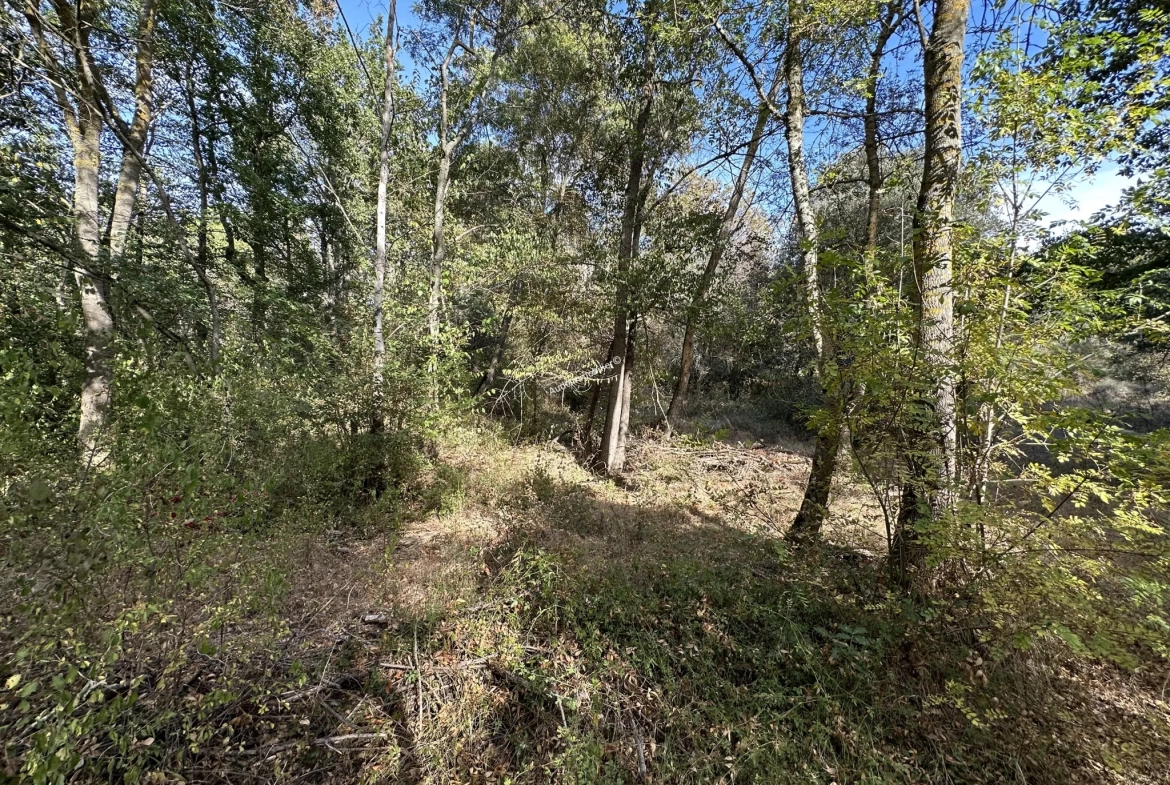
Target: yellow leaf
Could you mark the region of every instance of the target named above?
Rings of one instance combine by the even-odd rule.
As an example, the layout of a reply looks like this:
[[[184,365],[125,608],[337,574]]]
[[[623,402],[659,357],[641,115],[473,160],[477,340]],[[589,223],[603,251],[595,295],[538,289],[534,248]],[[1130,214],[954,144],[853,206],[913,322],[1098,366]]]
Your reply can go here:
[[[5,688],[9,690],[15,689],[19,684],[22,678],[20,674],[14,674],[7,679],[5,684]]]

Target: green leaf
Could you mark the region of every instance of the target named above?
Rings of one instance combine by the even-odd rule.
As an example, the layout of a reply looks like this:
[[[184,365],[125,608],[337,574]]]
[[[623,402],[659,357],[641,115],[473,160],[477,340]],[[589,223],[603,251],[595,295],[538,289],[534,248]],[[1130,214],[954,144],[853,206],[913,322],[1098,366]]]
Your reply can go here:
[[[51,495],[51,488],[42,478],[36,478],[30,482],[28,489],[28,494],[31,501],[36,502],[42,502],[48,500]]]

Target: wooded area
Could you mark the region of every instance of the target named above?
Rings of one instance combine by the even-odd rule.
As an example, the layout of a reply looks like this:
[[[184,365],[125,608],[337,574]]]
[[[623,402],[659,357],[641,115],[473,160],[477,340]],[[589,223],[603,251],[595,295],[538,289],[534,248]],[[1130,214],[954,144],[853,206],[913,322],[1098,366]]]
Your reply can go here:
[[[1170,783],[1170,2],[1166,0],[893,0],[733,3],[726,0],[420,0],[408,9],[392,0],[364,30],[349,0],[4,0],[0,58],[0,782],[539,783]],[[1127,185],[1087,220],[1051,222],[1054,207],[1110,180]]]

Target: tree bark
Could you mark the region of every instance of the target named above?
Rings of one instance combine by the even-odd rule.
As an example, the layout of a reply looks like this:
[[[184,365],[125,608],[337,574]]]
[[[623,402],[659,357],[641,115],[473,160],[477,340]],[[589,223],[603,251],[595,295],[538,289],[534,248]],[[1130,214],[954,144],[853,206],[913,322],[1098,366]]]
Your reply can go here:
[[[627,375],[622,387],[621,419],[617,433],[617,444],[614,461],[619,472],[624,469],[627,447],[631,408],[632,386],[632,378],[631,373],[635,360],[636,335],[639,318],[637,314],[633,314],[628,326],[627,333],[625,357],[619,372]]]
[[[478,397],[491,389],[501,363],[513,319],[513,314],[510,309],[503,319],[501,332],[497,339],[489,362],[489,366],[476,388],[473,396]]]
[[[123,253],[141,179],[145,144],[152,114],[154,5],[152,0],[144,0],[138,28],[136,59],[136,74],[134,91],[135,107],[133,118],[123,141],[124,146],[110,222],[108,246],[111,260],[116,263]],[[87,57],[93,56],[87,50]],[[96,80],[96,66],[93,73]]]
[[[432,362],[437,361],[439,326],[439,314],[442,292],[442,271],[446,253],[444,228],[446,199],[448,192],[452,157],[461,140],[461,133],[451,138],[449,110],[450,68],[460,41],[459,36],[456,32],[440,66],[438,148],[440,154],[436,179],[433,213],[431,268],[431,283],[428,301],[428,330],[432,346]]]
[[[881,66],[886,46],[902,19],[902,0],[893,0],[885,8],[880,24],[879,33],[872,50],[866,85],[866,102],[864,118],[864,147],[867,169],[868,196],[865,251],[867,273],[872,266],[877,247],[881,188],[883,182],[880,163],[880,143],[877,110],[877,90],[881,73]]]
[[[773,102],[781,82],[781,73],[777,72],[769,92],[767,102],[761,102],[747,147],[705,268],[688,309],[680,359],[680,372],[666,417],[667,433],[680,416],[685,405],[693,363],[693,348],[695,328],[705,299],[736,225],[739,208],[759,146],[771,114],[768,104]]]
[[[521,291],[522,279],[517,277],[510,288],[500,332],[493,349],[488,368],[477,385],[472,397],[478,397],[490,390],[500,367],[510,331],[514,318],[514,312],[517,300]]]
[[[83,463],[90,467],[99,467],[107,463],[110,457],[109,436],[109,419],[112,407],[113,337],[114,324],[109,305],[106,282],[99,276],[101,240],[99,222],[100,119],[95,111],[84,103],[79,106],[79,132],[74,141],[74,167],[75,171],[73,205],[77,249],[89,270],[77,273],[77,284],[79,288],[84,340],[85,375],[80,398],[79,446]]]
[[[499,369],[513,319],[513,314],[510,310],[503,319],[501,332],[497,340],[490,359],[489,366],[476,388],[473,396],[477,397],[490,390]]]
[[[79,447],[83,463],[93,468],[109,463],[114,361],[113,331],[114,323],[108,296],[106,263],[117,264],[123,252],[140,183],[142,150],[151,117],[154,13],[153,0],[147,0],[141,9],[136,38],[135,110],[132,123],[123,135],[124,149],[111,218],[103,245],[99,209],[101,150],[101,133],[105,110],[116,115],[111,98],[102,83],[89,38],[97,10],[92,3],[53,2],[60,23],[51,32],[60,37],[74,59],[72,74],[61,65],[46,35],[46,29],[37,4],[26,2],[24,12],[46,72],[45,76],[62,117],[73,151],[74,173],[73,215],[75,249],[85,268],[76,273],[82,316],[85,374],[80,396]]]
[[[646,137],[655,94],[653,44],[648,41],[645,61],[646,81],[642,88],[642,104],[635,122],[631,141],[629,173],[624,195],[621,237],[618,256],[614,330],[609,357],[633,357],[631,324],[637,317],[630,312],[627,276],[632,260],[636,257],[640,240],[642,181],[645,167]],[[609,386],[607,408],[601,444],[600,461],[607,473],[616,474],[623,470],[625,458],[625,434],[628,429],[629,417],[627,408],[631,399],[632,363],[623,362]]]
[[[186,83],[186,96],[188,112],[190,117],[192,149],[197,175],[197,185],[199,193],[199,212],[194,270],[204,289],[208,304],[210,321],[209,354],[213,376],[219,376],[221,371],[220,354],[222,328],[217,296],[214,285],[207,273],[209,265],[208,232],[208,218],[211,183],[202,148],[202,130],[196,100],[196,91],[192,73],[188,67]]]
[[[786,128],[785,134],[789,152],[789,170],[797,222],[801,236],[807,304],[816,354],[816,372],[832,412],[838,412],[839,391],[828,389],[829,381],[828,365],[830,350],[823,327],[817,246],[818,230],[810,196],[806,163],[803,154],[804,104],[802,42],[804,21],[793,8],[789,18],[784,65],[787,96],[785,111]],[[828,508],[830,491],[840,443],[840,417],[835,417],[833,421],[823,426],[817,435],[809,478],[800,510],[785,537],[792,541],[809,541],[818,539]]]
[[[925,113],[926,119],[924,168],[914,224],[915,303],[918,319],[915,343],[931,386],[923,404],[927,414],[908,450],[908,477],[895,540],[898,562],[908,568],[921,567],[925,554],[918,535],[920,526],[944,519],[953,509],[953,486],[956,478],[955,381],[950,365],[953,347],[952,222],[961,158],[961,104],[963,49],[970,0],[937,0],[929,39],[924,58]]]
[[[842,435],[842,429],[831,424],[818,434],[815,444],[813,458],[802,504],[786,537],[791,541],[815,540],[820,536],[822,524],[828,513],[828,503]],[[838,417],[834,424],[840,422]]]
[[[441,146],[436,182],[432,239],[431,271],[431,283],[428,301],[428,330],[433,345],[437,348],[439,334],[440,310],[442,291],[442,272],[446,254],[444,227],[445,219],[445,206],[449,187],[451,160],[454,144],[444,142]]]
[[[821,319],[819,271],[817,246],[818,234],[815,212],[812,208],[806,162],[803,153],[803,136],[805,115],[804,104],[802,42],[800,27],[803,21],[794,9],[789,20],[784,63],[784,69],[787,92],[785,137],[789,153],[789,171],[797,222],[801,239],[807,305],[812,326],[812,334],[819,362],[825,355],[825,343]]]
[[[396,68],[396,55],[394,47],[394,39],[396,20],[396,0],[389,0],[386,37],[384,55],[386,72],[381,123],[380,152],[380,162],[376,212],[376,243],[374,269],[373,316],[373,391],[371,431],[377,434],[384,429],[383,398],[385,355],[384,323],[384,296],[387,268],[387,228],[388,188],[390,173],[390,146],[394,115],[394,99],[393,92]],[[437,231],[441,231],[441,225],[437,216],[436,223]],[[432,326],[432,338],[437,333]]]
[[[817,435],[809,476],[801,506],[787,536],[791,541],[811,541],[819,538],[828,511],[833,477],[837,466],[841,446],[847,435],[844,420],[843,389],[828,389],[825,371],[827,346],[822,336],[819,346],[819,373],[829,409],[834,416]],[[867,167],[868,194],[865,254],[867,277],[876,253],[882,179],[880,165],[880,146],[876,109],[876,92],[884,51],[900,17],[900,3],[896,0],[886,7],[878,37],[871,54],[864,121],[864,149]],[[802,75],[798,71],[789,74],[789,83]],[[801,181],[807,186],[807,177],[793,177],[794,182]],[[810,290],[817,282],[809,279]],[[809,298],[811,303],[820,299]],[[803,155],[798,162],[803,165]],[[803,127],[802,115],[799,126]]]

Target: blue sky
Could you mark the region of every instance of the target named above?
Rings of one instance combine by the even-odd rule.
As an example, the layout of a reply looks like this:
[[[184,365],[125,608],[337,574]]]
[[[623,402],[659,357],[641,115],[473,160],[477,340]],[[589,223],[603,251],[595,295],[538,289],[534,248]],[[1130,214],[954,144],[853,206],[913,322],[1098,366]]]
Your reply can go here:
[[[1046,222],[1057,221],[1088,220],[1091,215],[1108,206],[1114,205],[1119,201],[1122,191],[1136,183],[1136,178],[1127,178],[1120,174],[1116,163],[1108,162],[1094,175],[1081,175],[1067,193],[1059,195],[1051,195],[1043,199],[1039,207],[1047,213]]]
[[[365,37],[372,22],[379,17],[385,18],[387,3],[375,0],[340,0],[341,7],[355,35]],[[397,11],[399,24],[405,26],[413,25],[416,21],[411,7],[414,2],[403,2],[399,1]]]
[[[354,34],[363,39],[367,37],[371,26],[375,20],[380,20],[379,27],[383,27],[388,5],[386,0],[338,0],[346,18]],[[397,20],[399,27],[413,27],[417,25],[417,19],[413,10],[414,0],[397,0]]]
[[[369,36],[372,26],[377,20],[379,29],[383,32],[388,5],[388,0],[337,0],[354,35],[363,40]],[[397,0],[397,22],[399,29],[416,27],[418,22],[413,10],[414,0]],[[408,52],[402,47],[398,53],[398,60],[408,77],[414,73],[414,67]]]

